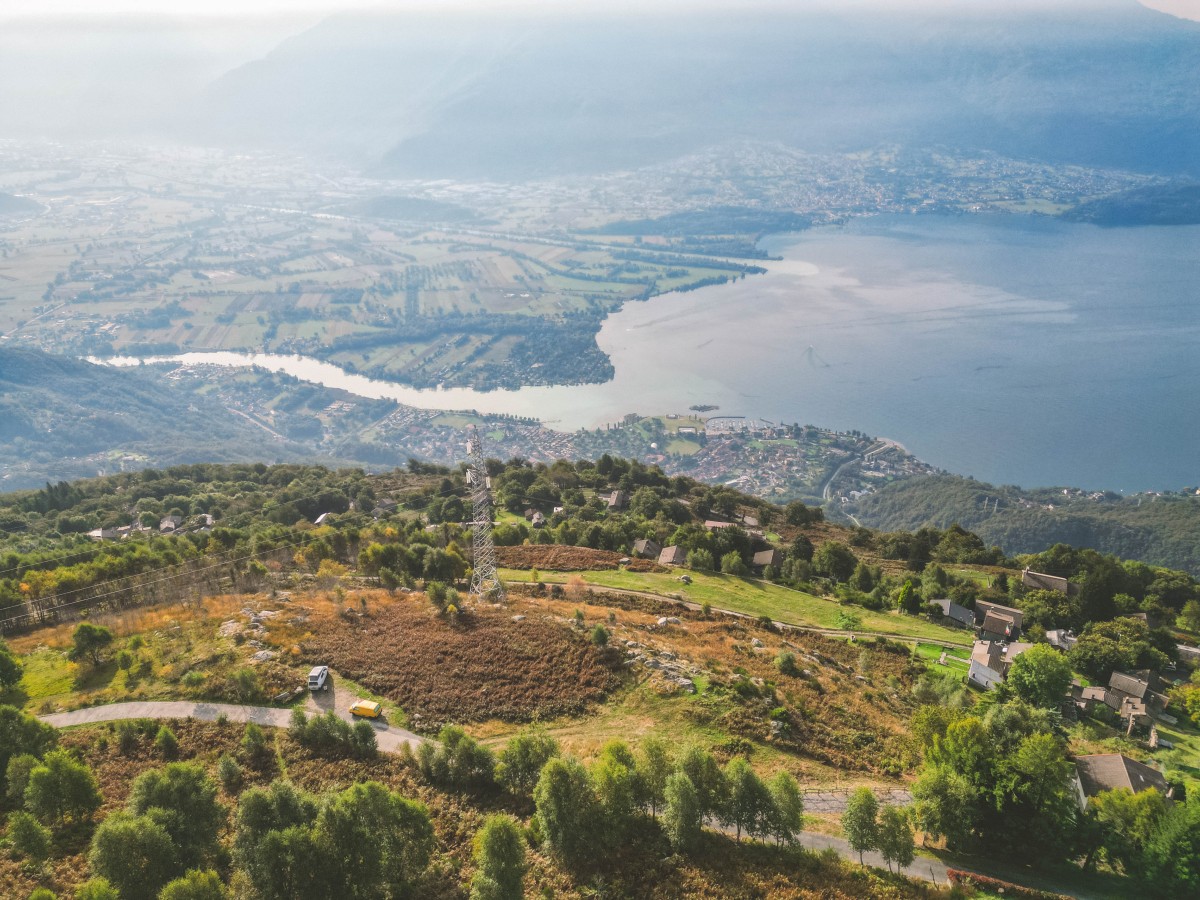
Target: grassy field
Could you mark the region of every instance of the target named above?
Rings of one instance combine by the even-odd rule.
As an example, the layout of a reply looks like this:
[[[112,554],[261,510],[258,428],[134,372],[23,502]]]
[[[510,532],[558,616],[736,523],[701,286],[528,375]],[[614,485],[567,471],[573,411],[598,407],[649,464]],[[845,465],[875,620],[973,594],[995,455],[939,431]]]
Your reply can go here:
[[[838,614],[849,611],[861,617],[863,631],[883,633],[902,637],[931,639],[967,646],[971,642],[962,632],[943,627],[920,618],[891,613],[873,612],[855,607],[843,607],[837,602],[765,582],[729,576],[689,572],[694,582],[689,585],[681,584],[674,573],[644,573],[621,571],[591,571],[580,574],[588,585],[647,592],[691,601],[758,617],[764,615],[781,622],[834,629],[838,627]],[[500,572],[502,580],[529,581],[529,571],[505,570]],[[542,581],[565,583],[569,577],[566,573],[541,572]]]

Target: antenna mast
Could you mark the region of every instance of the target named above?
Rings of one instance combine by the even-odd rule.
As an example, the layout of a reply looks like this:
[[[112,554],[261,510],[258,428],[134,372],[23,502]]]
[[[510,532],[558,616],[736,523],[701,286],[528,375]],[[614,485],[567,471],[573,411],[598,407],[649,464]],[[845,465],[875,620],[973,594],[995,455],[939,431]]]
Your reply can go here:
[[[487,474],[481,438],[475,426],[468,426],[468,465],[467,480],[470,487],[473,509],[472,525],[473,543],[473,569],[470,590],[472,598],[486,598],[496,603],[505,600],[504,588],[498,576],[495,548],[492,536],[492,502],[490,492],[490,480]]]

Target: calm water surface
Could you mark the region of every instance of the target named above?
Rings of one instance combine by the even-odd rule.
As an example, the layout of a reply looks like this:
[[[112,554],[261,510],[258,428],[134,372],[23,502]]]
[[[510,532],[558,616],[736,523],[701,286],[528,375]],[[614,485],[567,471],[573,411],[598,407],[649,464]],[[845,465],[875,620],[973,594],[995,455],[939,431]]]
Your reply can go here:
[[[347,375],[331,365],[298,358],[199,353],[181,359],[243,365],[252,361],[367,396],[390,397],[410,405],[532,415],[567,430],[614,421],[626,413],[682,412],[697,402],[720,405],[720,413],[861,430],[894,438],[934,465],[987,480],[1028,486],[1061,484],[1133,490],[1200,484],[1200,296],[1200,227],[1112,229],[1020,217],[885,217],[763,241],[770,253],[786,257],[765,276],[629,305],[606,321],[597,341],[613,360],[617,377],[607,384],[483,392],[465,390],[421,391]]]

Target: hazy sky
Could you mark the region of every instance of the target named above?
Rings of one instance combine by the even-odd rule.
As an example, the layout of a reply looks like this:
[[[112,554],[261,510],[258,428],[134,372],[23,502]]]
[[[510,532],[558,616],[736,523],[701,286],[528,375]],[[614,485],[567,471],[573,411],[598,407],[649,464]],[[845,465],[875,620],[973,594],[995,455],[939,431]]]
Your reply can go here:
[[[143,15],[147,14],[224,17],[318,15],[332,12],[361,9],[394,10],[409,8],[483,7],[566,8],[576,5],[572,0],[0,0],[0,17],[30,17],[100,15]],[[866,0],[884,8],[908,5],[973,8],[983,5],[1002,7],[1013,5],[1011,0]],[[1200,0],[1139,0],[1143,5],[1182,17],[1200,20]],[[629,0],[625,3],[606,2],[597,6],[627,5],[642,10],[657,7],[695,7],[696,0]],[[803,5],[822,6],[846,6],[847,0],[833,3],[823,0],[767,0],[761,5],[775,5],[785,8]],[[742,3],[725,3],[720,5],[746,5]]]

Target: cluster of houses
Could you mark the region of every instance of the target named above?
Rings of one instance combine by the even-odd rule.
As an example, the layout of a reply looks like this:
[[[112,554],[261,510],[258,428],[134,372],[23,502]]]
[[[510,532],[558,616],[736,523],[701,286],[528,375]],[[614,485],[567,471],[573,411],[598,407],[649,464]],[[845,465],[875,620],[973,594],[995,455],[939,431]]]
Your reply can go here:
[[[688,553],[685,547],[674,545],[663,547],[651,539],[641,539],[634,542],[633,549],[634,555],[646,559],[655,559],[661,566],[686,566]],[[735,522],[720,520],[706,520],[704,526],[709,532],[736,526],[744,528],[752,539],[765,544],[765,540],[758,518],[748,515],[743,515]],[[776,548],[768,546],[752,555],[750,566],[755,572],[761,574],[768,566],[777,568],[784,563],[784,553]]]
[[[187,531],[196,531],[203,532],[211,530],[214,524],[214,518],[209,514],[199,514],[192,525],[185,529],[183,516],[175,515],[168,515],[161,518],[157,528],[136,522],[130,525],[106,528],[98,528],[88,532],[86,536],[95,541],[118,541],[128,539],[134,535],[155,533],[166,534]]]
[[[976,630],[977,635],[968,664],[967,682],[984,690],[992,689],[1004,681],[1015,659],[1033,645],[1020,640],[1023,624],[1022,610],[986,601],[978,601],[973,611],[947,599],[932,601],[941,609],[945,623]],[[1064,709],[1072,714],[1092,712],[1098,704],[1113,709],[1129,734],[1137,727],[1152,726],[1155,716],[1171,720],[1163,713],[1168,704],[1163,685],[1155,673],[1146,670],[1134,672],[1114,672],[1107,686],[1085,686],[1073,682],[1070,698],[1064,698]],[[1022,574],[1023,583],[1030,588],[1074,594],[1079,588],[1066,579],[1026,570]],[[1047,643],[1064,652],[1071,650],[1077,639],[1070,630],[1055,630],[1046,632]]]
[[[1019,640],[1023,624],[1022,610],[979,600],[974,611],[946,599],[933,601],[942,610],[945,623],[977,630],[978,637],[972,649],[967,678],[969,683],[983,689],[991,689],[1003,681],[1016,658],[1034,645]],[[1097,704],[1107,706],[1117,714],[1129,734],[1135,727],[1150,726],[1150,747],[1168,747],[1169,743],[1158,738],[1152,719],[1157,717],[1169,722],[1175,721],[1164,712],[1168,702],[1158,675],[1148,670],[1134,672],[1114,672],[1107,686],[1084,686],[1073,682],[1069,698],[1064,698],[1065,706],[1073,711],[1090,712]],[[1085,809],[1088,799],[1102,792],[1122,788],[1134,791],[1157,790],[1170,799],[1171,791],[1163,775],[1156,769],[1118,753],[1080,756],[1076,758],[1075,788],[1080,808]],[[1051,590],[1073,595],[1079,588],[1064,578],[1025,570],[1022,574],[1023,585],[1036,590]],[[1046,632],[1047,642],[1065,653],[1074,645],[1077,638],[1069,629]]]

